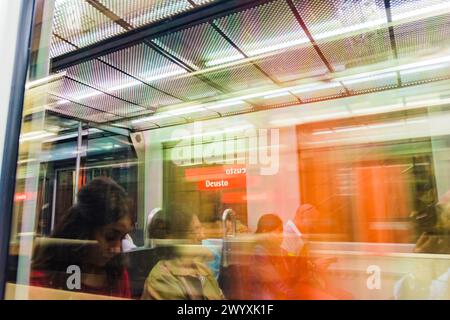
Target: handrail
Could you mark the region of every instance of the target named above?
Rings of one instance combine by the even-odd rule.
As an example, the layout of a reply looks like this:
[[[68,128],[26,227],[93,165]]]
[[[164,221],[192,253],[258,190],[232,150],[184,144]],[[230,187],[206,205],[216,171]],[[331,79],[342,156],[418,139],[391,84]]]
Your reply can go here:
[[[222,216],[222,225],[223,227],[224,241],[227,236],[227,227],[226,223],[229,218],[231,218],[232,224],[232,236],[235,237],[237,233],[237,229],[236,214],[234,210],[230,209],[225,209]]]

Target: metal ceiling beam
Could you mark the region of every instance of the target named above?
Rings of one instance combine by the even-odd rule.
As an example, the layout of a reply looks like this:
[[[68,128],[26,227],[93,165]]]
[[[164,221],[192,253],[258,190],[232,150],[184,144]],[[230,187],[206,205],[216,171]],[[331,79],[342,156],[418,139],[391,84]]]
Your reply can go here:
[[[148,108],[139,104],[119,97],[114,95],[109,92],[99,89],[91,85],[71,77],[66,75],[65,78],[85,86],[89,88],[102,93],[103,94],[126,103],[139,107],[143,109],[142,111],[146,110],[155,112],[157,108]],[[69,100],[66,98],[62,98],[67,100]]]
[[[142,42],[147,39],[160,36],[202,23],[209,22],[217,18],[261,4],[276,1],[274,0],[219,0],[208,5],[197,7],[187,12],[156,22],[104,40],[89,46],[65,54],[52,59],[52,67],[53,71],[60,70],[103,55],[123,49]]]
[[[127,22],[109,9],[97,0],[84,0],[87,2],[96,9],[102,13],[106,16],[111,20],[122,27],[123,28],[129,31],[133,29],[133,27]]]
[[[286,1],[288,5],[295,17],[297,21],[305,33],[312,45],[314,49],[329,71],[331,73],[335,72],[334,68],[326,58],[313,37],[306,24],[301,16],[292,0],[286,0]]]
[[[214,22],[210,22],[211,27],[226,41],[242,55],[247,59],[250,58],[245,52],[226,35]],[[272,77],[265,71],[255,62],[251,60],[251,64],[266,77],[270,80],[276,85],[280,85],[280,82],[275,79]],[[302,103],[301,99],[296,95],[291,93],[297,100],[300,103]],[[254,107],[255,107],[255,105],[249,101],[245,100],[246,102]]]
[[[94,59],[125,75],[133,79],[142,83],[142,84],[147,86],[159,92],[181,101],[185,101],[185,100],[181,98],[163,90],[151,85],[144,81],[128,73],[123,70],[118,68],[103,60],[99,58]],[[53,33],[53,35],[62,41],[71,45],[75,47],[77,47],[76,45],[72,43],[68,40],[55,33]]]
[[[85,108],[104,114],[108,114],[113,116],[116,117],[122,117],[122,116],[112,112],[106,111],[90,106],[86,105],[81,103],[64,97],[51,93],[48,94],[59,99],[70,101],[69,102],[82,107]],[[47,109],[47,111],[54,111],[51,109]]]
[[[297,21],[305,33],[312,45],[314,49],[330,73],[336,72],[331,64],[327,59],[319,47],[308,28],[295,5],[292,0],[286,0],[287,3],[295,17]],[[340,83],[342,87],[343,87],[346,94],[346,95],[350,96],[351,94],[347,87],[341,82]]]
[[[398,57],[398,54],[395,36],[394,29],[392,25],[391,26],[392,20],[391,4],[390,0],[384,0],[384,3],[387,20],[389,25],[388,30],[389,30],[389,34],[391,45],[394,55],[395,59],[399,58]]]
[[[118,127],[102,124],[91,124],[90,126],[94,128],[96,128],[103,131],[109,132],[114,134],[123,136],[128,137],[130,136],[131,130],[127,128]]]
[[[97,0],[85,0],[96,9],[107,17],[112,21],[128,31],[134,30],[134,27],[108,8],[102,4]],[[167,59],[173,63],[189,72],[195,72],[196,70],[163,48],[154,43],[147,39],[144,39],[143,43],[162,55]],[[195,77],[204,82],[210,86],[223,93],[227,93],[228,91],[224,89],[224,88],[205,77],[201,75],[196,75]],[[188,100],[163,92],[173,97],[186,102]],[[196,7],[196,5],[191,3],[192,7]]]
[[[211,22],[210,25],[223,39],[247,59],[250,58],[247,54],[224,33],[214,22]],[[270,79],[273,83],[278,84],[280,83],[274,79],[268,74],[258,65],[255,62],[251,61],[249,62],[265,76]]]
[[[391,1],[389,0],[384,0],[385,11],[387,19],[389,25],[388,29],[391,46],[394,56],[395,59],[398,59],[398,53],[396,41],[395,36],[394,27],[390,24],[392,24],[392,20]],[[399,72],[396,72],[397,81],[397,85],[400,86],[402,85],[401,77]]]
[[[157,44],[147,39],[142,42],[163,56],[167,59],[181,68],[185,69],[189,73],[197,71],[197,70],[193,68]],[[134,27],[102,4],[97,0],[85,0],[96,9],[113,21],[117,23],[127,30],[132,30]],[[229,93],[229,91],[202,74],[197,74],[195,77],[213,88],[223,93]],[[240,52],[245,56],[246,56],[231,40],[216,27],[212,21],[208,23],[218,31],[221,36]],[[275,83],[278,83],[264,72],[260,67],[255,65],[255,67]],[[163,91],[163,93],[167,94],[182,101],[187,102],[188,100],[173,95]],[[133,76],[126,73],[120,69],[108,64],[109,66],[134,78]],[[192,1],[188,1],[194,8],[199,6]],[[246,102],[254,107],[254,106],[251,102],[247,101]],[[100,62],[106,63],[98,58],[97,58]],[[302,101],[298,98],[297,98],[300,103]],[[222,115],[218,112],[217,112],[220,117]],[[159,90],[155,86],[154,89]]]

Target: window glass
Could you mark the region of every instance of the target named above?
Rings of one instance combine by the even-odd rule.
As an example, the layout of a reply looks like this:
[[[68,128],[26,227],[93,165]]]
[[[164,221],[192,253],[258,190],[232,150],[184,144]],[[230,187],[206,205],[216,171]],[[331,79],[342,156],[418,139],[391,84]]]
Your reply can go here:
[[[298,1],[256,1],[244,6],[236,1],[218,1],[38,0],[20,140],[8,266],[7,299],[16,299],[358,299],[450,299],[450,72],[448,20],[450,16],[448,1],[389,1],[368,0]]]

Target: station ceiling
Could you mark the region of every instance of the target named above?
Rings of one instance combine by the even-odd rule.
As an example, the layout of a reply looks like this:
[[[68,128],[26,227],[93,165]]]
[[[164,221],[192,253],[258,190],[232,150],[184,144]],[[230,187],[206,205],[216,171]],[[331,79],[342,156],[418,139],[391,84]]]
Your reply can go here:
[[[137,131],[200,120],[263,110],[304,104],[420,84],[450,78],[450,0],[307,0],[237,1],[165,0],[161,1],[133,0],[56,0],[53,22],[53,31],[50,49],[52,72],[61,75],[43,86],[29,90],[27,96],[46,95],[46,109],[51,113],[86,122],[124,127]],[[40,99],[27,99],[31,103]]]

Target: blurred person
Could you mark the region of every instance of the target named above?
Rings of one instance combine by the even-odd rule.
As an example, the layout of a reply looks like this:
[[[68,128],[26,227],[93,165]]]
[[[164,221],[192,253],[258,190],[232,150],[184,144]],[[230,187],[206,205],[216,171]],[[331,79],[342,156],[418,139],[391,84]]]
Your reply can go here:
[[[255,294],[254,298],[259,299],[323,300],[348,299],[352,298],[349,294],[341,290],[329,286],[321,276],[323,266],[315,263],[309,256],[307,249],[303,250],[296,256],[290,255],[287,251],[282,248],[283,238],[283,221],[275,214],[266,214],[259,219],[256,232],[258,244],[255,249],[255,269],[253,274],[255,287],[254,290]]]
[[[414,253],[429,254],[450,254],[450,191],[448,191],[439,201],[436,205],[430,205],[418,212],[413,217],[418,227],[422,232],[417,241],[414,249]],[[404,275],[401,279],[397,281],[394,287],[394,298],[399,300],[402,299],[450,299],[450,268],[438,269],[429,261],[427,263],[421,262],[414,270]]]
[[[275,214],[265,214],[259,218],[257,225],[257,229],[255,233],[257,236],[257,245],[255,246],[254,269],[252,273],[253,292],[254,296],[251,298],[264,300],[287,299],[293,295],[292,291],[293,285],[289,280],[290,272],[287,260],[284,259],[286,253],[281,249],[283,226],[283,221]]]
[[[67,272],[68,268],[74,266],[78,267],[81,273],[81,287],[78,291],[87,293],[119,297],[130,298],[130,287],[128,273],[121,256],[121,242],[132,229],[132,221],[129,210],[127,195],[123,188],[109,178],[97,178],[80,190],[77,197],[78,201],[69,210],[56,227],[50,238],[56,240],[46,244],[37,245],[35,252],[30,279],[30,285],[46,287],[62,290],[68,290],[68,279],[71,274]]]
[[[281,246],[283,239],[283,221],[275,214],[265,214],[258,219],[257,228],[255,235],[257,236],[256,241],[254,261],[254,268],[251,274],[253,287],[252,289],[253,295],[252,299],[272,300],[281,299],[297,299],[301,296],[298,293],[298,287],[301,281],[300,276],[299,269],[306,270],[300,259],[295,259],[295,264],[289,259],[288,254]]]
[[[450,191],[448,191],[439,201],[436,205],[431,205],[426,207],[413,216],[418,227],[422,232],[416,243],[414,251],[416,253],[431,253],[450,254]]]
[[[167,238],[180,241],[184,244],[176,244],[167,248],[164,259],[159,261],[151,271],[145,283],[142,299],[149,300],[219,300],[224,298],[221,290],[214,275],[204,262],[213,259],[211,251],[205,248],[200,245],[204,238],[203,229],[198,216],[190,212],[185,212],[171,207],[166,214],[166,222]]]
[[[302,245],[300,249],[301,251],[297,253],[292,253],[295,255],[300,255],[309,256],[309,245],[308,240],[309,236],[316,230],[319,223],[320,218],[320,214],[316,207],[310,204],[302,204],[297,210],[293,222],[295,226],[301,235],[302,239]],[[321,258],[314,260],[314,264],[316,269],[323,272],[333,263],[336,262],[336,258]]]
[[[156,246],[155,240],[161,239],[165,239],[167,235],[166,223],[163,210],[160,208],[155,208],[149,213],[147,220],[146,229],[144,233],[146,237],[146,241],[145,242],[147,246],[152,247]]]

